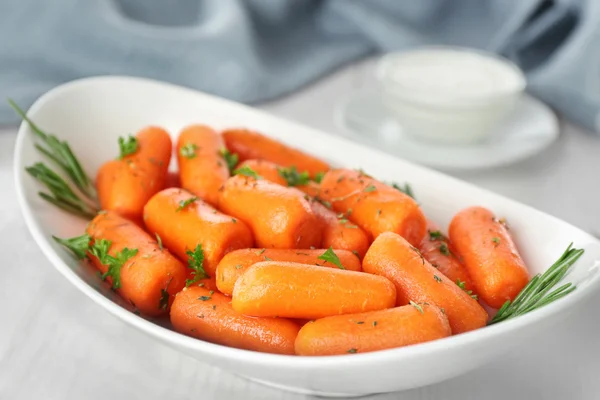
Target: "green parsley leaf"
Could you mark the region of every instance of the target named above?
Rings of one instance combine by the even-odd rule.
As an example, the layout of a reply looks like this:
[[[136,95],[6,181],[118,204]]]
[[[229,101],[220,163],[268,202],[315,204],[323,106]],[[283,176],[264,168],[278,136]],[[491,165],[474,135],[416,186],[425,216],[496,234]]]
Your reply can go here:
[[[280,176],[285,179],[289,187],[305,185],[310,182],[310,177],[308,172],[306,171],[300,173],[295,166],[292,166],[288,168],[284,168],[278,167],[277,169]]]
[[[442,282],[442,280],[439,276],[435,275],[434,276],[434,280],[439,283],[440,282]]]
[[[224,148],[222,148],[219,152],[219,154],[225,161],[227,165],[230,172],[231,173],[235,168],[239,161],[239,156],[235,153],[231,153],[228,149]]]
[[[234,218],[231,219],[232,223],[236,224],[237,222],[238,221]]]
[[[194,196],[185,200],[181,200],[179,203],[179,207],[176,210],[176,212],[178,212],[182,210],[200,198]]]
[[[360,324],[358,325],[363,324],[364,324],[364,321],[357,321],[356,324]]]
[[[419,249],[413,246],[410,246],[411,249],[421,258],[423,266],[425,264],[425,260],[422,254]]]
[[[235,269],[241,269],[242,267],[242,265],[241,264],[237,264],[236,266],[235,264]]]
[[[268,257],[269,256],[264,256],[265,261],[272,261],[274,260]]]
[[[209,275],[205,271],[203,266],[204,258],[204,253],[201,244],[198,244],[193,252],[189,250],[185,251],[188,257],[188,268],[192,269],[193,279],[186,279],[186,287],[188,287],[192,284],[202,279],[209,278]]]
[[[55,241],[70,250],[79,260],[87,258],[87,251],[89,250],[91,238],[87,233],[83,235],[66,239],[59,238],[55,236],[52,236]]]
[[[492,240],[493,243],[494,241],[495,246],[493,247],[497,247],[500,244],[501,240],[499,237],[494,237],[490,240]]]
[[[332,209],[332,204],[328,201],[322,199],[317,196],[313,198],[315,199],[314,200],[320,203],[326,207],[326,208],[331,209]]]
[[[159,301],[159,306],[157,307],[161,310],[167,310],[170,296],[168,290],[169,284],[170,286],[172,279],[173,281],[173,277],[171,277],[167,283],[164,289],[161,289],[161,293]]]
[[[136,138],[130,135],[126,138],[120,137],[118,139],[118,143],[120,151],[119,160],[123,159],[127,155],[133,154],[137,151],[138,147],[138,142]]]
[[[391,186],[401,192],[413,198],[414,199],[415,198],[414,193],[410,185],[411,184],[405,183],[404,186],[401,186],[395,183],[391,183]]]
[[[364,192],[372,192],[376,190],[377,190],[375,186],[371,184],[371,185],[368,186],[363,189]]]
[[[429,234],[430,240],[434,241],[435,240],[444,240],[445,238],[443,234],[438,230],[436,231],[429,231]]]
[[[439,250],[441,254],[446,256],[450,256],[451,253],[449,249],[447,244],[446,243],[442,243],[439,248]]]
[[[198,300],[205,301],[211,300],[213,298],[210,296],[202,296],[198,298]]]
[[[474,294],[471,293],[473,293],[472,290],[466,290],[465,286],[465,282],[461,281],[458,278],[456,282],[457,286],[458,286],[475,300],[478,300],[478,296]]]
[[[373,324],[373,327],[377,326],[377,321],[373,321],[372,326]]]
[[[356,256],[360,258],[360,255],[358,251],[356,250],[352,250],[352,253]]]
[[[316,173],[314,178],[312,179],[317,183],[321,183],[323,178],[324,178],[325,174],[325,172],[320,172]]]
[[[422,308],[419,304],[416,303],[411,300],[409,303],[411,305],[416,309],[422,314],[424,314],[424,312]]]
[[[339,268],[341,269],[345,269],[346,268],[342,265],[340,260],[333,250],[330,246],[323,254],[318,257],[318,259],[323,260],[327,262],[329,262],[335,265]]]
[[[246,165],[243,166],[234,170],[232,174],[235,175],[241,175],[254,178],[257,179],[262,179],[262,177],[255,171],[250,167]]]
[[[112,280],[112,288],[117,289],[121,288],[120,271],[126,261],[138,253],[138,249],[131,249],[125,248],[119,252],[116,253],[114,257],[108,254],[108,252],[112,244],[111,241],[105,239],[96,240],[90,249],[90,253],[94,256],[98,258],[102,265],[108,266],[108,270],[100,277],[103,280],[110,276]]]
[[[266,250],[266,248],[264,248],[255,253],[257,255],[262,255]]]
[[[357,353],[357,349],[353,348],[350,349],[346,352],[352,354],[353,354]]]
[[[186,158],[191,159],[195,158],[196,156],[196,151],[198,147],[195,143],[188,143],[181,147],[180,150],[180,155]]]

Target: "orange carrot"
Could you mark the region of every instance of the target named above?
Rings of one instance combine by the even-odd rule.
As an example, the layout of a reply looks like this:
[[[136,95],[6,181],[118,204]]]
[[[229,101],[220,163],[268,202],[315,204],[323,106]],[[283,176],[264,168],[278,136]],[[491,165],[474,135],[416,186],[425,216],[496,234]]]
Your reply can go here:
[[[218,190],[229,177],[228,165],[220,153],[226,147],[220,134],[208,126],[200,125],[191,125],[181,131],[177,144],[177,153],[181,182],[183,188],[193,193],[212,205],[216,205],[218,200]]]
[[[113,212],[105,212],[97,215],[90,223],[87,228],[87,232],[92,239],[93,247],[97,250],[89,253],[89,257],[97,268],[105,275],[108,271],[107,279],[120,295],[137,308],[140,312],[149,316],[156,316],[165,314],[173,300],[174,295],[184,287],[186,276],[186,270],[183,264],[157,243],[157,241],[137,225]],[[107,260],[114,258],[112,264]]]
[[[253,265],[239,278],[234,287],[232,302],[233,309],[247,315],[312,319],[335,315],[371,311],[393,307],[396,299],[396,292],[393,284],[385,278],[359,272],[328,268],[312,265],[275,261],[265,261]]]
[[[434,340],[450,336],[451,332],[447,317],[435,305],[415,304],[384,310],[327,317],[305,324],[300,330],[295,342],[295,350],[297,355],[315,356],[336,355],[369,352],[405,346]]]
[[[363,267],[364,271],[386,277],[396,285],[397,293],[397,305],[405,305],[411,301],[419,303],[427,303],[435,305],[441,308],[447,316],[453,333],[456,334],[480,328],[486,325],[488,316],[486,312],[474,299],[446,277],[426,260],[419,251],[399,235],[388,231],[378,236],[369,249],[363,261]]]
[[[141,221],[143,208],[147,201],[157,192],[165,188],[168,168],[170,162],[172,145],[170,135],[164,130],[157,127],[147,127],[139,132],[135,138],[137,145],[133,142],[123,143],[120,159],[109,161],[102,166],[98,172],[96,182],[100,204],[103,210],[109,210],[114,211],[127,218],[137,222]]]
[[[303,171],[299,172],[294,168],[283,167],[269,161],[252,159],[243,162],[239,164],[238,168],[246,167],[251,169],[264,179],[268,180],[283,186],[293,186],[312,197],[314,197],[318,195],[321,186],[316,182],[312,180],[308,180],[308,171]]]
[[[452,281],[460,285],[467,291],[473,291],[473,284],[466,268],[458,257],[457,252],[453,245],[447,237],[443,235],[438,226],[432,221],[428,219],[427,228],[428,232],[418,247],[423,257],[447,277]]]
[[[247,223],[253,232],[257,247],[274,248],[287,248],[287,249],[316,247],[320,246],[322,235],[322,225],[313,212],[308,201],[297,191],[290,188],[286,188],[269,181],[261,179],[257,180],[249,176],[236,175],[227,180],[219,193],[219,207],[222,211],[235,217]]]
[[[185,190],[172,188],[163,190],[150,199],[144,208],[144,222],[149,230],[160,237],[165,246],[184,261],[200,246],[204,257],[203,268],[208,275],[213,277],[218,263],[225,254],[236,249],[252,247],[253,243],[252,235],[246,224],[238,219],[222,213]]]
[[[463,258],[477,292],[486,303],[492,307],[499,308],[508,300],[513,300],[529,281],[529,275],[526,267],[504,223],[496,219],[491,211],[481,207],[470,207],[458,213],[451,222],[449,230],[450,237],[458,252]]]
[[[293,148],[273,139],[253,131],[242,129],[231,129],[223,132],[223,138],[228,149],[232,152],[238,154],[240,162],[251,159],[261,159],[270,161],[282,166],[289,167],[294,166],[300,171],[308,171],[311,177],[329,170],[329,165],[323,161],[299,150]]]
[[[294,341],[300,328],[295,322],[281,318],[254,318],[237,313],[232,308],[228,297],[201,287],[189,287],[180,292],[176,297],[170,312],[172,325],[177,332],[200,339],[232,347],[263,352],[289,355],[294,354]]]
[[[359,171],[343,169],[329,171],[323,178],[319,197],[339,213],[346,213],[349,219],[375,238],[383,232],[393,232],[398,233],[414,245],[418,245],[426,233],[426,219],[417,203],[409,196],[366,175]]]
[[[339,266],[319,258],[327,251],[323,249],[303,249],[299,250],[281,249],[240,249],[227,254],[219,263],[216,270],[216,281],[218,289],[224,294],[229,295],[233,294],[234,285],[242,274],[252,265],[259,262],[268,260],[293,262],[302,264],[319,265],[324,267],[339,268]],[[335,253],[339,259],[341,264],[345,269],[353,271],[361,271],[361,267],[360,262],[355,255],[348,251],[342,250],[335,250]]]
[[[313,199],[310,199],[311,209],[323,223],[323,235],[321,247],[326,248],[340,249],[352,251],[361,259],[367,251],[370,241],[368,235],[361,229],[357,226],[349,222],[344,214],[338,215]],[[260,160],[249,160],[240,164],[240,168],[247,167],[251,169],[261,177],[272,182],[285,186],[295,179],[289,179],[284,178],[286,169],[268,161]],[[309,181],[307,184],[295,186],[295,188],[307,193],[317,194],[320,189],[319,185],[313,181]]]

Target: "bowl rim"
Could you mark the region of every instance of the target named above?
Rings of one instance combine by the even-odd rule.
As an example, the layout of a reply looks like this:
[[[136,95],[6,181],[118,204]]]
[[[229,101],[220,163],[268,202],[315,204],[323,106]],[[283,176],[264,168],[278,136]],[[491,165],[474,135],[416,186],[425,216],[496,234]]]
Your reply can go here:
[[[456,107],[458,102],[464,106],[481,106],[482,101],[491,103],[503,100],[508,97],[519,96],[527,87],[527,81],[523,70],[514,62],[503,55],[482,49],[461,46],[447,45],[424,45],[418,47],[389,52],[380,57],[375,66],[375,77],[382,86],[384,91],[400,99],[416,101],[414,95],[426,97],[440,95],[440,92],[424,89],[420,89],[413,86],[409,87],[391,79],[389,75],[390,67],[399,59],[420,53],[425,53],[433,51],[440,51],[461,54],[474,54],[503,65],[508,71],[512,71],[517,82],[514,88],[499,90],[493,94],[455,95],[450,96],[446,93],[437,102],[428,102],[432,104],[445,104]]]
[[[343,366],[350,362],[375,364],[404,357],[409,358],[454,347],[461,347],[475,340],[491,339],[512,331],[516,331],[581,303],[593,293],[600,285],[600,274],[594,275],[586,286],[555,302],[517,318],[469,332],[420,344],[371,352],[353,354],[352,357],[335,356],[316,356],[306,357],[265,353],[225,346],[190,337],[164,327],[138,316],[105,297],[82,279],[66,264],[52,247],[50,240],[45,236],[40,225],[36,220],[33,206],[28,202],[22,181],[27,176],[21,166],[26,137],[33,134],[27,123],[23,121],[20,125],[15,145],[13,165],[17,199],[27,227],[42,252],[59,272],[78,289],[110,313],[144,333],[168,343],[175,343],[180,346],[216,357],[272,367],[293,368],[305,370]],[[107,75],[77,79],[55,87],[39,97],[27,111],[27,115],[34,114],[54,97],[63,92],[83,88],[88,85],[117,80],[158,85],[168,89],[186,91],[228,105],[263,113],[248,106],[227,100],[192,89],[173,84],[145,78],[122,76]],[[548,218],[565,223],[554,216],[544,213],[524,204],[494,193],[494,195],[521,207],[543,214]],[[591,244],[600,245],[600,240],[581,230]],[[306,128],[301,124],[278,117],[269,114],[269,118],[287,122]],[[372,148],[372,152],[384,155],[381,151]],[[477,188],[486,192],[491,191],[481,188]]]

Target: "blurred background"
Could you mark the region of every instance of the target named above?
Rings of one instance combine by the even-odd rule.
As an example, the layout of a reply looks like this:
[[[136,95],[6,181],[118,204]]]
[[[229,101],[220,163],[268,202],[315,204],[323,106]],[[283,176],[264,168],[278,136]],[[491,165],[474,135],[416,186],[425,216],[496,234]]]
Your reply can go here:
[[[65,82],[94,75],[128,75],[166,81],[255,106],[260,109],[381,150],[474,183],[556,216],[599,236],[600,160],[600,0],[55,0],[0,0],[0,93],[26,109],[43,93]],[[79,302],[80,294],[52,270],[26,232],[13,191],[12,150],[20,120],[4,100],[0,104],[0,185],[11,189],[0,198],[0,229],[10,282],[35,282],[37,297],[13,290],[0,291],[0,299],[20,305],[8,310],[12,323],[0,333],[0,398],[85,398],[91,388],[101,397],[136,398],[185,398],[191,389],[201,389],[183,382],[204,373],[203,383],[219,373],[166,350],[124,338],[128,329],[88,302]],[[600,366],[589,349],[549,338],[472,376],[406,394],[413,399],[452,392],[458,398],[482,398],[492,387],[516,398],[566,398],[594,399],[595,375]],[[245,397],[257,390],[256,398],[281,398],[282,393],[219,374],[220,389],[211,386],[210,398],[218,398],[225,386],[231,396]],[[540,386],[521,384],[529,379],[546,382],[546,396],[539,397]],[[543,363],[539,361],[550,346],[559,350]],[[105,355],[112,357],[114,370],[106,371]],[[499,384],[492,376],[504,376],[510,385]],[[179,383],[169,392],[165,377]],[[556,336],[572,334],[565,325]],[[556,360],[570,360],[568,371]],[[44,264],[41,269],[21,268],[32,264]],[[548,370],[537,370],[538,364],[548,364]],[[28,351],[15,352],[19,345]]]

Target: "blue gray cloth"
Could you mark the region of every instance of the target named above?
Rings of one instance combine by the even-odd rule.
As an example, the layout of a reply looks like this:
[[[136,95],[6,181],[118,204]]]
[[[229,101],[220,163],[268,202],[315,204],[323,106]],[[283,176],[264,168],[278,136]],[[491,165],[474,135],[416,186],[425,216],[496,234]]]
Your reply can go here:
[[[42,93],[63,82],[87,76],[103,74],[121,74],[143,76],[176,83],[246,103],[261,102],[289,93],[343,65],[370,54],[407,48],[424,44],[445,44],[470,46],[500,53],[517,62],[527,73],[529,90],[574,121],[596,132],[600,132],[600,0],[264,0],[0,0],[0,92],[26,108]],[[0,106],[0,124],[16,123],[17,119],[3,101]]]

